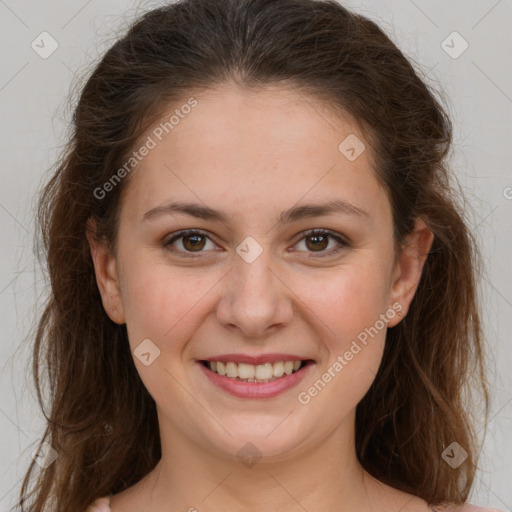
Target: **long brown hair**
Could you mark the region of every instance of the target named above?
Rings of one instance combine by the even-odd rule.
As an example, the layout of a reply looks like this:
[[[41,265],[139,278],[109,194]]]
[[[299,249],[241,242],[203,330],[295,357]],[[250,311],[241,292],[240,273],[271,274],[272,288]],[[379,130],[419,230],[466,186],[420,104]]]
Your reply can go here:
[[[38,219],[46,250],[51,292],[36,330],[32,364],[39,402],[48,423],[43,438],[59,455],[45,470],[32,462],[23,482],[18,506],[24,511],[42,512],[50,505],[55,512],[82,511],[96,498],[132,486],[154,468],[161,456],[156,406],[139,377],[130,352],[126,327],[110,321],[102,305],[86,235],[87,220],[96,219],[97,235],[115,249],[120,200],[128,175],[106,194],[96,193],[124,163],[142,135],[170,103],[186,96],[190,91],[230,83],[256,88],[270,84],[288,84],[350,116],[361,124],[375,154],[375,172],[385,187],[392,205],[395,241],[398,247],[419,216],[436,235],[415,297],[406,318],[388,331],[383,361],[373,384],[356,409],[356,451],[363,468],[382,481],[434,504],[466,502],[475,475],[478,447],[472,418],[475,390],[482,392],[485,416],[488,411],[488,393],[484,373],[483,341],[477,298],[478,255],[446,162],[452,136],[451,123],[439,100],[407,59],[374,22],[349,11],[334,1],[296,0],[182,0],[144,14],[105,54],[84,86],[74,113],[72,137],[39,201]],[[466,450],[469,458],[455,470],[440,455],[454,441]],[[48,412],[43,404],[40,383],[48,383],[50,394]],[[30,492],[34,469],[38,472]]]

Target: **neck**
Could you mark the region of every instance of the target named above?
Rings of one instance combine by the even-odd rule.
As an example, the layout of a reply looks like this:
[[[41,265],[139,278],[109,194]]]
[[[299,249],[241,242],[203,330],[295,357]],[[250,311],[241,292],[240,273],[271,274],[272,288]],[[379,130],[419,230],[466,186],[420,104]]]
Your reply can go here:
[[[220,510],[240,510],[252,512],[311,510],[318,510],[342,512],[375,510],[375,488],[384,486],[363,470],[356,457],[354,438],[355,412],[328,437],[303,449],[296,448],[293,454],[285,454],[275,457],[243,461],[236,457],[229,458],[191,441],[190,437],[183,435],[168,419],[161,415],[159,419],[162,445],[162,458],[156,467],[144,480],[141,490],[144,512],[157,512],[170,509],[193,512],[200,510],[206,512]]]

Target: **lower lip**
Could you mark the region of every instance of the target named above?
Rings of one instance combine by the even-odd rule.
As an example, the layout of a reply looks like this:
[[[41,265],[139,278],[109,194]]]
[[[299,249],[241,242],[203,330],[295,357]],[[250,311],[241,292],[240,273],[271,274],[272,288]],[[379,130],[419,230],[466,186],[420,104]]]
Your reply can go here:
[[[304,379],[309,372],[314,363],[309,361],[299,370],[289,375],[284,376],[273,381],[265,383],[253,383],[240,381],[224,376],[222,376],[208,369],[200,362],[197,363],[208,379],[219,388],[228,393],[237,397],[244,398],[271,398],[281,394],[295,386]]]

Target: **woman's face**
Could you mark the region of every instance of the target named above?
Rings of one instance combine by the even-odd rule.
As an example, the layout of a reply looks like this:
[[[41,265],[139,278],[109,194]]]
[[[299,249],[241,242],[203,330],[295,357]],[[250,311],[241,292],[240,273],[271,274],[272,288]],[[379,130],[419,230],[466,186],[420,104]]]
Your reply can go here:
[[[406,312],[421,272],[422,260],[412,253],[395,265],[391,205],[373,170],[371,152],[355,125],[332,114],[312,99],[290,89],[261,89],[254,91],[225,87],[193,95],[197,101],[168,133],[152,129],[140,140],[155,142],[134,171],[122,201],[116,258],[100,247],[93,248],[98,282],[107,312],[115,322],[126,322],[130,345],[138,372],[157,405],[162,436],[177,436],[215,455],[235,456],[249,441],[260,454],[279,458],[310,449],[339,429],[351,429],[355,408],[373,382],[382,357],[387,327],[396,325]],[[268,383],[241,381],[234,375],[275,378]],[[298,372],[278,377],[296,361],[307,362]],[[217,362],[217,371],[232,376],[222,376],[205,367],[204,361]],[[196,234],[178,235],[178,231],[199,230]],[[314,228],[322,233],[307,233]]]

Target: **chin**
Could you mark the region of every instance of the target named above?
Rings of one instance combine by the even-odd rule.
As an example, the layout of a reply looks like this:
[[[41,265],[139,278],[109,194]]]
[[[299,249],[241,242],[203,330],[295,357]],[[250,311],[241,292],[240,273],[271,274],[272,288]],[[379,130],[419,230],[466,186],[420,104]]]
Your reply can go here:
[[[223,425],[227,431],[220,429],[221,438],[214,439],[210,437],[207,443],[209,447],[215,446],[217,450],[231,458],[235,457],[243,462],[245,458],[256,458],[263,462],[273,462],[283,460],[289,457],[291,453],[306,441],[310,436],[295,430],[286,418],[287,413],[278,418],[272,417],[272,420],[259,421],[255,417],[234,419],[230,422],[224,422]]]

